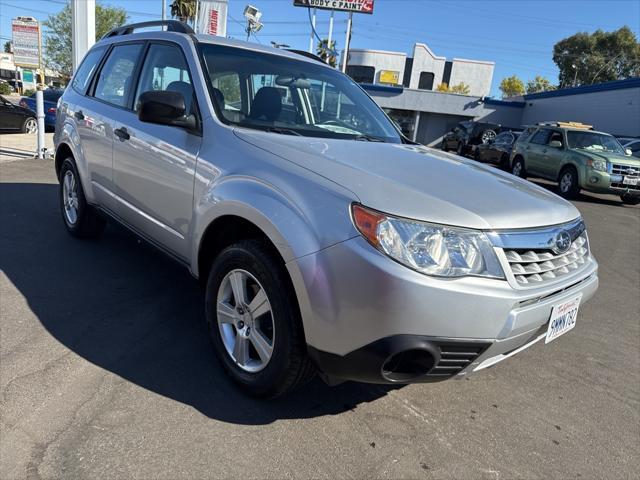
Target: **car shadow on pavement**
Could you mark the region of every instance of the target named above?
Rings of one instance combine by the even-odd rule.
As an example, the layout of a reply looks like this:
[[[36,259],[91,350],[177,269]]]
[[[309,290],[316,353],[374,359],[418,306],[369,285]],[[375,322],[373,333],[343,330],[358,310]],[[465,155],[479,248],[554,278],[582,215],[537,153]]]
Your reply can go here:
[[[57,186],[49,184],[3,183],[0,187],[0,220],[2,226],[0,268],[28,303],[29,307],[48,332],[66,347],[90,362],[148,390],[192,406],[207,416],[225,422],[245,424],[266,424],[282,418],[308,418],[339,413],[386,395],[393,387],[347,383],[331,388],[318,379],[284,399],[263,401],[247,398],[228,380],[213,353],[204,325],[203,294],[199,285],[185,269],[120,227],[110,225],[100,240],[90,241],[73,239],[64,231],[57,204]]]

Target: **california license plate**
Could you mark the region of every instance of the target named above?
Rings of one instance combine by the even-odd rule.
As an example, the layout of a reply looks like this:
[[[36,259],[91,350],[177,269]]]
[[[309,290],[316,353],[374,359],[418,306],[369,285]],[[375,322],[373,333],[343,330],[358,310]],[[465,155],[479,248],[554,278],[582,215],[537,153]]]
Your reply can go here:
[[[633,177],[625,176],[623,179],[623,184],[626,185],[637,186],[639,182],[640,178],[640,177]]]
[[[577,318],[578,310],[582,295],[582,293],[570,300],[554,306],[552,310],[545,339],[545,343],[548,343],[574,328]]]

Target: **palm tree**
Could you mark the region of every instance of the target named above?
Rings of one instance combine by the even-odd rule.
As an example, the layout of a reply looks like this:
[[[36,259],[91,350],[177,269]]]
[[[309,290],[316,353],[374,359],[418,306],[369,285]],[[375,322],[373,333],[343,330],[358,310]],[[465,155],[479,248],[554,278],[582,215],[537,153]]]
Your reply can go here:
[[[196,11],[196,0],[173,0],[170,6],[171,11],[171,15],[181,21],[186,23],[195,19]]]
[[[337,62],[336,41],[332,39],[330,46],[329,45],[328,39],[322,39],[318,44],[317,49],[317,53],[320,58],[327,63],[333,67],[336,67]]]

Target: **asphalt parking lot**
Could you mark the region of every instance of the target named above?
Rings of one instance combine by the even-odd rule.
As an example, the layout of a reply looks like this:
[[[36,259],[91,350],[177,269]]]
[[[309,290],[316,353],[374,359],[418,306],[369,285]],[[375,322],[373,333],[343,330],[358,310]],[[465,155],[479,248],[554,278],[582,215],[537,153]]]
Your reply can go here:
[[[185,479],[208,478],[455,478],[463,479],[558,478],[637,478],[640,462],[640,207],[623,207],[615,197],[585,195],[575,202],[586,220],[593,251],[600,263],[600,289],[594,299],[581,307],[576,329],[549,345],[540,344],[466,380],[395,388],[348,383],[331,389],[318,380],[285,400],[262,402],[244,397],[227,381],[212,354],[205,334],[201,290],[189,273],[120,228],[110,226],[101,241],[76,241],[65,233],[57,208],[56,184],[51,161],[15,160],[0,163],[0,377],[1,399],[0,472],[1,478],[140,478]]]

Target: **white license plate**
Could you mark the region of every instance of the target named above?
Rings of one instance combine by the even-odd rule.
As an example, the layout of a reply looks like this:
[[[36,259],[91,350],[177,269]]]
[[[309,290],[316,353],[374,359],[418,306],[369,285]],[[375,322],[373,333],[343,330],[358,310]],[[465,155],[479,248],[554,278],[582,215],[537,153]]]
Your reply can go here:
[[[553,307],[545,339],[545,343],[548,343],[574,328],[577,318],[578,310],[582,295],[582,293],[568,301],[558,304]]]
[[[640,178],[638,177],[633,177],[625,176],[623,179],[623,184],[626,185],[637,186],[639,182]]]

